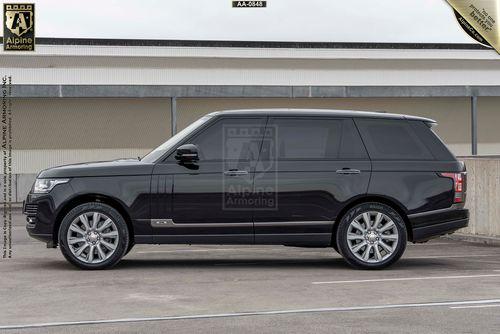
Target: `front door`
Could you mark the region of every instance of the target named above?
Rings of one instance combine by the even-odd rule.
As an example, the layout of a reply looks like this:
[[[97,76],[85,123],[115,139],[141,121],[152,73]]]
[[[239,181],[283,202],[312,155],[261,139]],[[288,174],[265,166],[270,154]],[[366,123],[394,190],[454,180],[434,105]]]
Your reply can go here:
[[[252,216],[253,202],[253,179],[266,121],[265,117],[224,117],[216,119],[208,124],[198,133],[181,144],[191,143],[197,146],[199,151],[199,161],[193,165],[181,165],[172,156],[166,159],[165,163],[156,166],[153,177],[152,192],[157,192],[155,205],[156,213],[151,222],[153,228],[155,241],[161,243],[254,243],[254,236]]]

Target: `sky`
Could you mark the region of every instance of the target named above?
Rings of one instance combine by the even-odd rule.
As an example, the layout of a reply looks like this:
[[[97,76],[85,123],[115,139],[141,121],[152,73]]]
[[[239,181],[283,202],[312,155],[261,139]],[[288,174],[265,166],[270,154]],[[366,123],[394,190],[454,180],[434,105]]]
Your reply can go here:
[[[358,42],[461,43],[476,43],[459,26],[448,3],[444,0],[267,0],[267,8],[232,8],[230,0],[88,0],[84,1],[60,0],[29,0],[35,3],[36,17],[36,37],[96,38],[165,39],[210,40],[289,41]],[[2,2],[22,2],[16,0]]]

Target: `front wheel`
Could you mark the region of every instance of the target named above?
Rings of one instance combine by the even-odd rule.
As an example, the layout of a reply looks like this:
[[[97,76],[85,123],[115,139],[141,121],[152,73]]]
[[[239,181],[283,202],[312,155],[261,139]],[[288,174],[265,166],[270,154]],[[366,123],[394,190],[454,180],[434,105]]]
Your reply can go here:
[[[407,235],[405,224],[401,216],[393,209],[389,206],[381,203],[371,202],[357,205],[349,210],[340,221],[336,237],[339,252],[350,265],[356,268],[363,269],[382,269],[396,262],[402,255],[406,247]]]
[[[99,202],[92,202],[76,206],[64,218],[61,223],[59,230],[59,244],[63,255],[69,262],[82,269],[104,269],[109,268],[116,264],[123,256],[128,248],[129,240],[128,228],[126,222],[116,209],[110,206]]]

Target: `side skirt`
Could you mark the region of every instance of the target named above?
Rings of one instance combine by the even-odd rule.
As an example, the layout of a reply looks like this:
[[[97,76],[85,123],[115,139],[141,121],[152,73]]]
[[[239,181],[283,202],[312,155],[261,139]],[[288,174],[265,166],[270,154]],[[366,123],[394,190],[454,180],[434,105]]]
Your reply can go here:
[[[200,235],[135,235],[135,244],[224,244],[242,244],[279,245],[303,247],[327,247],[331,245],[331,233],[307,233],[303,234],[293,233],[291,234],[259,234],[258,241],[254,242],[253,235],[241,234]]]

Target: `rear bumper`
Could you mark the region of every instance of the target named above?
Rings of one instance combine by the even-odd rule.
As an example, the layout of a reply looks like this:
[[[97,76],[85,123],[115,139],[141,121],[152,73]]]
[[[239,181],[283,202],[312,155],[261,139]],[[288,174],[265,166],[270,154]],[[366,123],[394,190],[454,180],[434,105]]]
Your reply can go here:
[[[469,218],[469,210],[453,206],[449,208],[409,215],[408,217],[412,227],[412,242],[423,242],[436,237],[447,234],[451,234],[457,230],[468,226]]]

